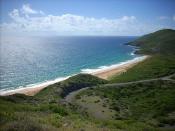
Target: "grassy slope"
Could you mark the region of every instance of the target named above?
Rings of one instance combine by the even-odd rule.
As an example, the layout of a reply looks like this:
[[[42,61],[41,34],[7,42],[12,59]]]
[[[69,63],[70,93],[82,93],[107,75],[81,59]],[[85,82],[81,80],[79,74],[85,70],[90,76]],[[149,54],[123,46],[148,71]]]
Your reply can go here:
[[[84,93],[80,93],[77,98],[81,99],[82,95],[86,96],[86,99],[90,98],[93,96],[99,96],[103,99],[109,99],[108,104],[110,104],[112,108],[116,110],[116,120],[124,122],[125,127],[121,123],[121,128],[128,130],[151,130],[151,127],[155,129],[152,130],[174,130],[175,116],[175,95],[174,97],[175,89],[175,84],[170,82],[164,81],[154,81],[156,82],[151,82],[140,84],[135,84],[119,88],[114,87],[108,88],[101,86],[98,88],[84,91]],[[130,69],[125,73],[119,76],[113,76],[109,81],[113,83],[119,82],[134,81],[144,79],[148,79],[160,77],[168,75],[175,73],[175,47],[174,49],[175,43],[175,30],[162,30],[157,32],[144,36],[137,40],[129,44],[139,46],[141,50],[136,53],[142,53],[151,55],[152,57]],[[130,123],[134,122],[137,128],[133,129]],[[140,126],[141,123],[144,123],[145,125]],[[129,123],[125,123],[125,122],[129,120]]]
[[[62,82],[57,83],[49,86],[48,87],[43,89],[44,90],[40,91],[41,92],[37,94],[33,97],[43,102],[51,102],[58,101],[58,100],[66,95],[71,92],[82,88],[84,87],[97,85],[100,84],[104,84],[108,82],[108,81],[101,79],[98,78],[94,76],[87,74],[78,74]]]
[[[142,47],[139,49],[141,50],[137,52],[143,54],[175,54],[175,30],[169,29],[163,29],[165,30],[160,30],[156,32],[146,35],[143,36],[136,40],[127,44],[137,46]]]
[[[98,77],[86,74],[79,74],[75,76],[70,78],[67,80],[66,80],[60,85],[63,90],[62,94],[60,95],[64,96],[73,91],[80,89],[84,87],[93,86],[100,84],[106,84],[107,82],[106,80],[100,79]]]
[[[137,80],[143,79],[154,78],[160,77],[166,75],[173,73],[175,73],[175,30],[165,29],[167,30],[161,30],[144,36],[128,44],[140,47],[140,50],[136,52],[138,53],[151,55],[152,57],[130,69],[125,73],[119,76],[115,76],[111,77],[110,81],[115,83],[116,82],[121,82]]]
[[[61,100],[61,94],[66,92],[64,88],[70,88],[69,91],[72,90],[76,90],[80,88],[82,88],[86,86],[96,85],[106,83],[107,81],[98,78],[90,75],[82,74],[80,74],[73,77],[72,77],[65,81],[49,86],[33,97],[17,94],[9,96],[0,97],[0,129],[6,131],[6,130],[17,131],[34,131],[47,130],[45,131],[52,130],[65,130],[77,130],[83,128],[83,129],[100,130],[104,128],[99,126],[100,123],[95,124],[95,121],[91,121],[85,116],[83,116],[77,113],[75,109],[77,107],[68,106],[64,105]]]
[[[0,126],[1,130],[24,131],[22,130],[55,130],[56,127],[59,127],[61,122],[61,118],[67,115],[68,115],[66,109],[55,103],[47,104],[38,103],[38,101],[36,99],[30,98],[26,96],[22,95],[12,95],[14,96],[6,97],[1,97],[0,100]]]
[[[155,55],[151,57],[143,62],[140,63],[119,76],[117,75],[115,75],[110,78],[110,82],[114,83],[119,82],[135,81],[138,80],[147,79],[156,78],[169,75],[173,73],[175,73],[175,55],[164,56],[162,55]]]
[[[154,82],[135,84],[130,85],[119,88],[116,88],[116,86],[110,87],[100,86],[96,88],[90,89],[84,91],[79,94],[79,99],[83,98],[83,96],[90,97],[94,96],[98,96],[103,100],[108,99],[108,102],[105,104],[110,104],[111,108],[116,111],[115,117],[116,121],[124,121],[122,122],[130,121],[130,123],[127,123],[124,127],[121,123],[121,127],[125,130],[132,129],[132,122],[137,123],[135,126],[140,130],[150,130],[154,128],[153,130],[159,129],[165,126],[170,126],[174,125],[175,121],[175,115],[173,115],[175,112],[175,92],[174,83],[167,81],[154,81]],[[142,123],[143,124],[142,127],[138,126]],[[164,129],[167,130],[167,128]]]
[[[62,131],[66,131],[64,130],[71,131],[76,131],[79,129],[92,129],[99,130],[101,129],[100,124],[96,124],[94,121],[90,121],[89,119],[84,116],[80,115],[73,110],[72,108],[63,106],[58,103],[44,103],[38,102],[37,104],[37,99],[33,100],[26,102],[23,101],[23,99],[19,100],[15,102],[1,97],[0,100],[0,130],[3,131],[53,131],[57,130]],[[17,97],[15,96],[16,97],[12,99],[14,99]]]

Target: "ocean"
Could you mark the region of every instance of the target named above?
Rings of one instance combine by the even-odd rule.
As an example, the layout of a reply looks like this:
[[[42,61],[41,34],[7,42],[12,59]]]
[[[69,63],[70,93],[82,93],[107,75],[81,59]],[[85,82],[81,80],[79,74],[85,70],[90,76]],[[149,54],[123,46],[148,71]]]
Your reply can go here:
[[[133,54],[134,50],[134,47],[125,45],[125,43],[132,41],[138,37],[130,37],[98,36],[70,36],[64,37],[58,36],[60,37],[2,37],[0,45],[0,91],[9,90],[25,87],[30,87],[39,84],[41,84],[56,80],[62,80],[72,75],[79,73],[90,73],[96,70],[102,69],[115,64],[115,65],[138,57],[137,55]]]

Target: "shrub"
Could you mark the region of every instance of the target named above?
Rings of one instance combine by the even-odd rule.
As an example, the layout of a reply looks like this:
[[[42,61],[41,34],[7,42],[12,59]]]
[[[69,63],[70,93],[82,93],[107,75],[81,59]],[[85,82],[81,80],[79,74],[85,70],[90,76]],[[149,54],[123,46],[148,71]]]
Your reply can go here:
[[[62,107],[58,105],[54,104],[50,105],[49,104],[49,108],[52,112],[57,113],[58,113],[62,116],[68,115],[68,112]]]

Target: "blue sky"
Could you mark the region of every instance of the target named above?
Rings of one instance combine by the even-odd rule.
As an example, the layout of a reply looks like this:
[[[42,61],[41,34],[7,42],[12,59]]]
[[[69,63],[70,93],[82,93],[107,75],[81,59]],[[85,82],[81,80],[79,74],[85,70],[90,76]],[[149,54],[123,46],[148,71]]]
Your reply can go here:
[[[51,0],[53,1],[47,0],[0,0],[1,10],[1,19],[0,23],[2,32],[6,34],[20,34],[51,35],[140,35],[164,28],[170,28],[175,29],[175,0]]]

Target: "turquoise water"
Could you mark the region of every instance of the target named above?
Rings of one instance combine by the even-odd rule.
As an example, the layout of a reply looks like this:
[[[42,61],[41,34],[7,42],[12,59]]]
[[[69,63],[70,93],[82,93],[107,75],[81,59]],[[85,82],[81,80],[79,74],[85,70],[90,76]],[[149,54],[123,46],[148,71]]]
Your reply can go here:
[[[61,77],[65,77],[70,75],[79,73],[87,69],[96,69],[100,67],[107,66],[115,64],[135,58],[137,56],[132,54],[134,48],[129,46],[123,45],[126,43],[135,39],[137,37],[104,37],[101,36],[97,37],[30,37],[26,38],[22,37],[16,37],[2,38],[0,45],[1,52],[0,67],[0,90],[9,89],[14,89],[31,85],[32,84],[40,83],[55,79]]]

